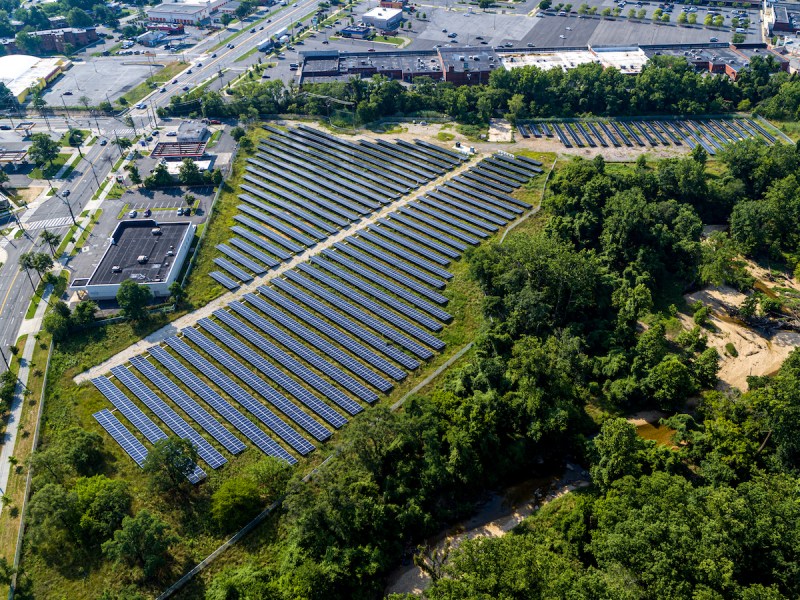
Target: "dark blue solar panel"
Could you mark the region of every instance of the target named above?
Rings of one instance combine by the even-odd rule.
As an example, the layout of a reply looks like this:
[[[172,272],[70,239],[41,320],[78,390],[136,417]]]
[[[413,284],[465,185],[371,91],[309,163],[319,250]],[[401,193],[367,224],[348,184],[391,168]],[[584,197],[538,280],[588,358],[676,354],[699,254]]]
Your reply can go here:
[[[353,373],[383,392],[387,392],[394,388],[392,384],[338,348],[254,294],[247,293],[243,297],[246,301],[290,331],[344,366]]]
[[[98,422],[111,436],[130,457],[142,468],[148,453],[146,447],[107,409],[103,409],[93,414],[93,416]]]
[[[238,238],[233,238],[228,241],[231,245],[247,253],[265,264],[271,268],[279,265],[280,263],[271,256]]]
[[[289,453],[267,435],[250,420],[179,362],[163,348],[155,346],[149,349],[149,353],[171,373],[172,373],[246,437],[265,454],[279,458],[291,464],[295,464],[297,460]],[[184,344],[189,356],[193,357],[195,353]]]
[[[339,390],[292,358],[262,336],[225,311],[215,311],[214,316],[233,329],[237,334],[242,336],[275,360],[281,359],[282,364],[305,383],[313,387],[332,400],[353,414],[363,410],[359,405],[345,395]],[[301,391],[299,399],[305,403],[324,419],[333,425],[339,427],[346,423],[346,419],[323,402],[315,397],[307,389],[295,383]],[[210,324],[203,320],[202,326],[206,328]]]
[[[406,237],[399,235],[389,227],[385,226],[372,226],[367,229],[372,233],[376,233],[390,241],[416,253],[440,265],[445,266],[449,265],[452,260],[446,255],[453,251],[450,251],[444,256],[435,251],[430,247],[423,246],[412,241]],[[405,228],[405,235],[414,235],[414,233]]]
[[[442,341],[396,314],[353,290],[349,287],[304,263],[298,266],[303,273],[330,287],[361,306],[379,316],[388,322],[422,342],[429,345],[437,350],[441,350],[446,346]],[[425,320],[431,320],[422,315]]]
[[[323,250],[322,254],[327,258],[334,261],[360,275],[365,279],[388,290],[400,298],[431,315],[446,322],[453,318],[449,314],[437,306],[429,302],[410,292],[402,286],[396,284],[353,261],[343,256],[338,252],[333,252],[329,250]],[[311,261],[320,264],[316,259],[318,257],[312,257]],[[359,284],[353,283],[365,291],[368,290]],[[357,277],[352,280],[356,281]]]
[[[268,215],[261,211],[244,204],[240,204],[236,208],[242,212],[257,219],[272,228],[280,232],[289,238],[293,239],[303,246],[310,246],[315,244],[317,240],[311,238],[289,227],[274,217]]]
[[[270,289],[262,286],[259,290],[261,294],[265,295],[277,305],[283,308],[293,316],[298,318],[330,338],[343,347],[352,352],[372,366],[396,380],[401,380],[406,377],[406,373],[394,365],[331,325],[326,321],[320,319],[285,297]],[[246,300],[250,295],[245,295]]]
[[[424,326],[433,331],[441,331],[442,325],[437,321],[373,286],[363,280],[340,268],[328,261],[318,256],[311,257],[311,262],[366,293],[397,311],[413,319]],[[427,305],[432,309],[444,320],[449,320],[450,315],[444,311],[433,305]]]
[[[209,273],[210,277],[221,284],[229,290],[235,290],[241,285],[226,275],[217,271],[213,271]]]
[[[111,369],[112,374],[158,417],[163,421],[176,436],[190,440],[197,450],[198,456],[214,469],[218,468],[228,462],[226,458],[196,431],[168,405],[151,390],[127,368],[123,366],[116,366]]]
[[[305,346],[276,326],[239,302],[233,302],[228,306],[240,316],[244,318],[336,382],[361,399],[368,402],[373,402],[378,399],[376,394]],[[276,348],[274,358],[293,373],[305,380],[304,375],[309,375],[309,371],[292,358]],[[345,409],[351,414],[355,414],[363,409],[355,402],[349,401]]]
[[[160,440],[167,439],[167,435],[128,398],[105,376],[102,376],[92,379],[92,382],[98,389],[120,412],[129,421],[144,435],[147,440],[154,444]]]
[[[247,226],[267,238],[275,242],[293,253],[297,253],[303,250],[303,246],[299,245],[274,231],[271,229],[264,226],[249,218],[237,214],[234,216],[234,220]]]
[[[442,289],[446,286],[444,281],[431,276],[417,268],[398,258],[380,250],[374,246],[366,242],[361,236],[357,237],[349,236],[346,240],[347,244],[357,248],[369,254],[374,258],[369,261],[374,264],[376,258],[386,263],[392,267],[396,268],[435,288]]]
[[[442,305],[447,304],[448,301],[446,297],[423,284],[397,272],[389,267],[377,262],[373,259],[357,250],[353,247],[340,243],[335,243],[333,248],[359,262],[363,265],[375,270],[398,283],[435,302]]]
[[[166,376],[141,355],[131,357],[131,364],[216,440],[232,454],[238,454],[245,450],[246,446],[222,425],[176,384]]]
[[[335,232],[335,229],[309,214],[306,219],[297,219],[292,215],[285,211],[279,210],[269,204],[260,201],[247,194],[240,194],[238,198],[271,215],[282,220],[300,230],[317,239],[324,239],[326,235]],[[255,195],[262,194],[252,186],[242,185],[241,188],[250,192]],[[322,230],[308,224],[308,222],[318,223],[322,226]]]
[[[395,212],[390,214],[387,219],[377,221],[390,227],[396,231],[401,232],[412,237],[420,243],[430,247],[454,259],[459,258],[463,252],[467,249],[466,245],[455,239],[443,237],[442,232]],[[423,236],[417,234],[422,232]]]
[[[233,232],[239,235],[269,253],[282,260],[286,260],[292,255],[281,248],[269,243],[259,236],[244,228],[237,225],[230,228]]]
[[[323,441],[331,436],[331,432],[256,375],[248,368],[193,327],[182,330],[187,338],[195,343],[232,373],[318,440]],[[200,319],[198,325],[240,356],[252,364],[256,369],[292,393],[296,392],[293,387],[285,385],[285,380],[293,381],[235,337],[208,319]],[[288,436],[296,436],[302,441],[292,429],[283,433]],[[299,385],[302,397],[310,394]],[[343,425],[346,420],[340,416]]]
[[[219,244],[215,247],[226,256],[234,260],[254,273],[260,275],[266,272],[266,269],[260,264],[248,258],[237,251],[223,244]]]
[[[284,275],[293,282],[301,285],[311,292],[362,323],[408,350],[420,358],[427,359],[433,356],[432,352],[409,338],[405,335],[388,326],[383,322],[368,315],[354,306],[295,272],[289,271]],[[276,286],[281,287],[281,281],[273,281]]]
[[[214,257],[213,262],[227,271],[243,282],[248,282],[253,280],[253,276],[226,260],[219,257]]]
[[[368,241],[372,244],[392,254],[401,258],[405,261],[422,268],[433,274],[448,280],[454,276],[451,273],[430,261],[423,259],[408,251],[402,247],[388,242],[380,236],[376,235],[369,230],[359,232],[358,237]]]

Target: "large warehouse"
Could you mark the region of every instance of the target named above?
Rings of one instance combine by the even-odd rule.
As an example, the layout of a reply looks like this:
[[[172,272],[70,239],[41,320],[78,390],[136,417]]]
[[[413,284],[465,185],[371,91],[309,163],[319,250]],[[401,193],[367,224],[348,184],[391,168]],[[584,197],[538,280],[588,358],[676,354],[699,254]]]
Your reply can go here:
[[[196,227],[190,222],[172,222],[160,223],[151,219],[141,219],[120,222],[112,234],[109,245],[95,269],[89,278],[76,278],[70,286],[73,291],[84,292],[93,300],[113,300],[123,281],[130,279],[147,286],[155,297],[169,296],[169,285],[176,280],[190,248]]]
[[[177,23],[185,25],[197,25],[210,19],[211,16],[219,11],[220,7],[224,6],[230,0],[214,0],[204,3],[182,2],[166,2],[150,8],[146,9],[146,13],[150,22],[154,22]]]
[[[19,102],[23,102],[26,98],[31,89],[43,89],[60,74],[71,66],[71,62],[64,57],[44,58],[20,54],[13,54],[6,56],[0,56],[0,81],[6,85]]]

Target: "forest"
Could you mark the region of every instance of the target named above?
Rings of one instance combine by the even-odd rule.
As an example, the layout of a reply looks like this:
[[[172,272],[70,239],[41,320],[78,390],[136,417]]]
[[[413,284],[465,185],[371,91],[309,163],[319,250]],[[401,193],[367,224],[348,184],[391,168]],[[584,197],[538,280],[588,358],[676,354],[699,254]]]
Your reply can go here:
[[[648,62],[639,75],[632,77],[612,68],[604,68],[597,64],[584,64],[565,72],[559,69],[542,70],[532,65],[511,70],[499,69],[492,72],[488,84],[456,87],[448,82],[436,82],[426,77],[417,78],[410,87],[381,76],[365,79],[352,78],[346,82],[304,84],[302,90],[292,83],[288,86],[279,80],[258,81],[257,72],[224,93],[213,91],[190,92],[185,96],[173,96],[169,107],[160,110],[163,116],[201,113],[206,116],[238,117],[245,122],[257,119],[258,115],[293,114],[328,116],[332,108],[324,96],[353,103],[356,122],[364,124],[387,116],[441,114],[464,124],[487,123],[491,117],[502,115],[511,120],[530,118],[594,116],[627,116],[657,114],[716,114],[738,110],[754,110],[768,118],[796,120],[800,106],[800,81],[797,76],[781,72],[775,59],[756,56],[734,84],[726,75],[700,74],[683,58],[658,55]]]
[[[183,548],[205,533],[230,534],[275,499],[283,500],[262,541],[248,544],[249,556],[217,571],[207,583],[192,592],[211,600],[249,598],[368,599],[382,597],[388,574],[403,560],[412,560],[423,540],[472,513],[485,492],[575,461],[588,467],[594,485],[550,504],[507,537],[469,542],[454,550],[425,595],[429,598],[618,598],[787,599],[800,597],[800,506],[797,502],[800,431],[800,352],[795,351],[774,377],[749,377],[747,391],[715,391],[720,355],[709,345],[702,307],[687,307],[682,294],[705,285],[727,283],[747,293],[748,314],[767,320],[784,316],[791,308],[757,293],[741,257],[770,260],[793,271],[800,262],[797,227],[800,203],[798,147],[741,142],[728,148],[712,166],[701,148],[686,157],[623,165],[576,158],[561,165],[552,177],[537,226],[470,250],[466,257],[470,277],[482,291],[483,323],[473,349],[433,392],[414,396],[396,413],[381,405],[367,411],[336,435],[333,464],[305,483],[301,472],[267,459],[237,469],[221,484],[188,486],[184,476],[196,459],[192,445],[172,439],[157,443],[140,475],[113,477],[100,436],[77,427],[54,424],[43,448],[34,455],[33,495],[28,511],[30,561],[41,561],[74,579],[102,564],[114,564],[114,580],[96,594],[105,600],[134,600],[164,589],[182,569]],[[676,431],[673,447],[643,440],[621,416],[640,409],[660,409],[672,414],[667,424]],[[677,312],[695,313],[693,329],[680,327]],[[704,238],[704,225],[725,226]]]

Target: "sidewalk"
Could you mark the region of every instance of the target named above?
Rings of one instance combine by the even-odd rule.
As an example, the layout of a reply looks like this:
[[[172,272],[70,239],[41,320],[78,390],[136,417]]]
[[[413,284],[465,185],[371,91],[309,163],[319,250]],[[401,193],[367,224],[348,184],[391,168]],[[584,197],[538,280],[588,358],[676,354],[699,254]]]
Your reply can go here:
[[[20,328],[20,335],[28,334],[22,354],[19,360],[20,364],[18,375],[18,381],[2,446],[0,450],[0,494],[5,494],[13,465],[9,464],[9,457],[13,456],[17,438],[18,430],[30,369],[30,364],[37,341],[34,336],[41,328],[52,290],[52,286],[47,286],[33,318],[24,320]],[[4,509],[0,503],[0,513]]]

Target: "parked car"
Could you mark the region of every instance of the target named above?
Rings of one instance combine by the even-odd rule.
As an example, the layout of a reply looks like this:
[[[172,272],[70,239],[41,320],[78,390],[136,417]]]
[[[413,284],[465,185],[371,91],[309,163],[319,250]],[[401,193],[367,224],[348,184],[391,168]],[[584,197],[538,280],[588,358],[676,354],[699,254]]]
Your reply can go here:
[[[177,132],[175,131],[171,131],[166,134],[167,137],[175,137],[177,136]]]
[[[131,210],[128,214],[129,218],[135,218],[138,216],[138,212],[135,210]]]
[[[178,208],[176,212],[177,216],[183,216],[184,212],[184,209],[182,208]]]
[[[148,208],[144,211],[143,216],[146,218],[151,216],[151,209]]]

